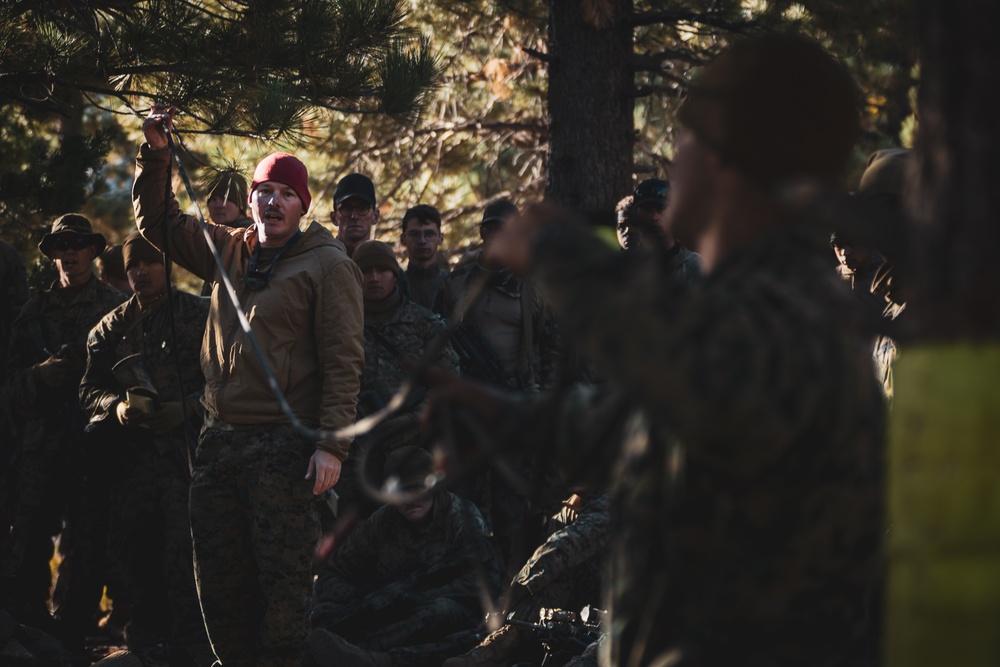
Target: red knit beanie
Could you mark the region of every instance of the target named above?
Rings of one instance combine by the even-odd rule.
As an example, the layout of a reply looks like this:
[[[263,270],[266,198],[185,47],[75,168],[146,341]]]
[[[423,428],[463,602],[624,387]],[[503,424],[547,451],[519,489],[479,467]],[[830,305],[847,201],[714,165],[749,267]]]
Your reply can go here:
[[[306,166],[297,158],[285,153],[273,153],[262,159],[257,165],[254,172],[248,202],[257,186],[266,181],[274,181],[291,187],[299,196],[303,204],[303,214],[310,208],[311,198],[308,187],[308,175]]]

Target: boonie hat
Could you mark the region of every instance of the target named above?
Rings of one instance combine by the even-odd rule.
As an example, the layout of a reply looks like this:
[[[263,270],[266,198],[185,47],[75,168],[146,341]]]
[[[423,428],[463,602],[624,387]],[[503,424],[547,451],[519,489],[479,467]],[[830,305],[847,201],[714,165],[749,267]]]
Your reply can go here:
[[[90,221],[85,217],[76,213],[70,213],[59,217],[52,224],[51,231],[44,236],[37,247],[42,253],[51,258],[52,247],[57,238],[71,236],[88,239],[92,245],[96,246],[95,257],[103,252],[106,246],[106,239],[102,234],[94,232]]]

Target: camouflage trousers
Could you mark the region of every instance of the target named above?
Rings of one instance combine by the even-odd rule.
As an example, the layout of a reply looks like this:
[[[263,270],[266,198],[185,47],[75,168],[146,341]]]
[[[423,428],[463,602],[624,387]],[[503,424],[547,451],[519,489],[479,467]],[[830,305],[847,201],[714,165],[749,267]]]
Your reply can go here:
[[[131,603],[131,619],[125,630],[130,650],[138,650],[168,638],[171,646],[196,656],[198,665],[211,665],[210,651],[195,586],[192,544],[188,508],[189,476],[181,442],[171,451],[161,454],[148,439],[126,448],[122,455],[122,473],[116,486],[110,533],[111,554],[119,565],[125,596]]]
[[[308,643],[312,557],[320,535],[316,498],[312,494],[312,482],[304,479],[314,445],[288,425],[271,425],[229,432],[203,426],[196,457],[190,492],[191,525],[194,542],[196,581],[205,622],[215,653],[225,667],[297,667]]]

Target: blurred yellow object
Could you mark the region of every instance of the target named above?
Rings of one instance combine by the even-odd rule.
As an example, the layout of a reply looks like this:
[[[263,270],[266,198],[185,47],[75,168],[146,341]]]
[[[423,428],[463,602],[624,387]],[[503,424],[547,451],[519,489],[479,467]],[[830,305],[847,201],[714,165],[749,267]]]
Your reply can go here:
[[[1000,664],[1000,385],[1000,345],[938,344],[901,349],[894,368],[895,395],[889,430],[888,470],[889,500],[887,631],[885,664],[889,667],[995,667]]]

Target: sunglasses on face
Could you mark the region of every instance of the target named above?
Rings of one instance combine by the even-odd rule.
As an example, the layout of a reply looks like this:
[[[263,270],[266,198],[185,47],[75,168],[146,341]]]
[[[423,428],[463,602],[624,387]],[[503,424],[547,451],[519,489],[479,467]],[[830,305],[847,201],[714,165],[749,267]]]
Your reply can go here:
[[[439,237],[439,233],[435,230],[410,230],[405,233],[406,238],[412,241],[418,241],[422,239],[432,241]]]
[[[346,217],[350,217],[355,214],[362,217],[368,214],[372,211],[372,205],[363,204],[362,205],[352,206],[342,206],[336,211]]]
[[[51,246],[54,251],[65,251],[71,249],[79,251],[93,244],[92,240],[82,237],[71,236],[63,238],[57,238],[52,241]]]

